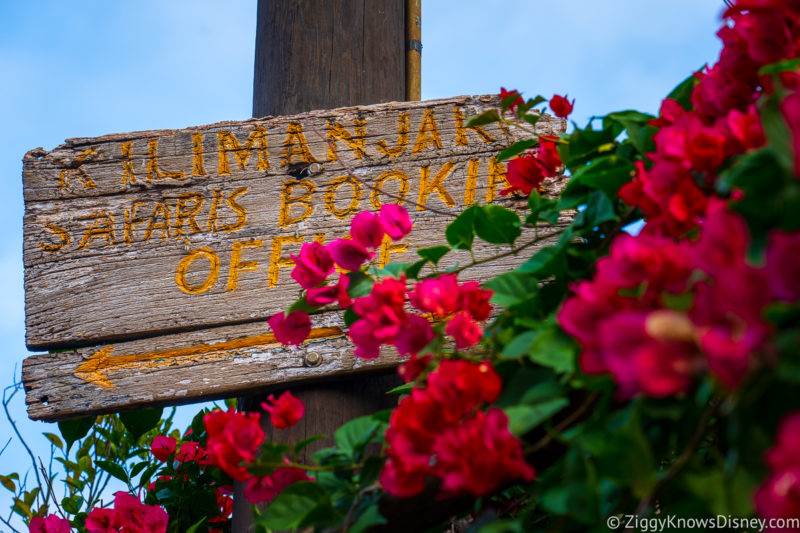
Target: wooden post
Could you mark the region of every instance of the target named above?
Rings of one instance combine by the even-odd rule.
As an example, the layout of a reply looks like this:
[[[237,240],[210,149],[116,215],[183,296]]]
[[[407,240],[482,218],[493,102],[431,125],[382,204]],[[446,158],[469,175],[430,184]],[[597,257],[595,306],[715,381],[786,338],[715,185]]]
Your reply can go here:
[[[290,2],[278,0],[258,0],[254,85],[253,115],[258,117],[353,105],[406,100],[406,0],[298,0]],[[306,415],[293,432],[296,441],[319,433],[331,436],[338,426],[350,419],[396,405],[396,397],[386,395],[386,391],[400,383],[396,374],[361,376],[331,382],[291,388],[292,392],[306,403]],[[243,496],[243,485],[237,482],[232,532],[237,533],[252,531],[251,506]],[[257,411],[265,396],[240,398],[240,409]],[[286,431],[274,431],[265,415],[262,420],[268,440],[284,440]],[[317,442],[315,449],[331,445],[331,438]]]

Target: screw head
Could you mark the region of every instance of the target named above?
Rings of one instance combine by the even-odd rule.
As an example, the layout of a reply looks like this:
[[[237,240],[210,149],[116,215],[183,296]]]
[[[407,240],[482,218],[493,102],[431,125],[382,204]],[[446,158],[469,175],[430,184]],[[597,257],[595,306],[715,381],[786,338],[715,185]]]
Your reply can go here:
[[[322,362],[322,357],[319,353],[315,352],[307,352],[304,356],[304,361],[306,366],[313,367],[319,366]]]

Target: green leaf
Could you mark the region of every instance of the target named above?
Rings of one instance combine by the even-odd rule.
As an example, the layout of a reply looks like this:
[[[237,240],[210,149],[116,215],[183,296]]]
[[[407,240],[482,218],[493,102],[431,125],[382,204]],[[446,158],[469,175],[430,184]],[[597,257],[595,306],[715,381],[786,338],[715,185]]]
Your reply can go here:
[[[206,519],[206,516],[203,516],[200,520],[195,523],[186,530],[186,533],[196,533],[201,526],[202,526]]]
[[[406,383],[393,388],[387,392],[387,394],[408,394],[413,388],[414,383]]]
[[[302,311],[309,314],[317,310],[318,307],[310,305],[306,299],[305,294],[304,294],[299,298],[287,308],[285,312],[287,315],[297,310]]]
[[[359,315],[356,313],[352,307],[346,309],[343,316],[343,319],[346,327],[351,327],[356,321],[360,319]]]
[[[563,333],[559,328],[554,327],[550,327],[539,332],[531,344],[528,352],[530,359],[534,362],[545,367],[551,368],[557,372],[562,373],[574,373],[577,348],[572,338]]]
[[[474,223],[476,235],[485,241],[494,244],[512,244],[521,235],[521,222],[518,214],[510,210],[498,205],[483,205],[476,212]]]
[[[492,302],[503,307],[509,307],[514,304],[538,293],[538,282],[536,278],[526,273],[515,271],[510,271],[495,277],[487,282],[485,287],[493,290]]]
[[[388,276],[397,279],[399,279],[411,265],[407,263],[389,263],[382,269],[380,269],[373,267],[370,269],[370,273],[376,276],[383,277]]]
[[[337,429],[334,434],[334,439],[337,446],[348,453],[356,451],[377,435],[382,424],[375,421],[370,414],[368,415],[351,420]]]
[[[789,59],[783,60],[761,67],[758,72],[759,76],[780,74],[784,72],[794,72],[800,69],[800,58]]]
[[[422,268],[428,263],[428,259],[422,259],[412,264],[406,271],[407,278],[412,279],[417,279]]]
[[[73,443],[85,437],[94,424],[95,417],[87,417],[78,419],[63,421],[58,422],[58,427],[61,434],[64,438],[66,442],[66,450],[69,451]]]
[[[350,272],[346,274],[349,279],[349,284],[347,290],[349,296],[354,299],[368,295],[372,288],[373,282],[372,278],[361,272]]]
[[[692,74],[683,81],[672,90],[667,97],[667,98],[675,100],[683,106],[687,110],[692,108],[691,99],[691,95],[694,88],[699,82],[699,78],[694,74]]]
[[[75,495],[71,497],[64,497],[61,501],[61,505],[64,510],[68,513],[74,515],[80,513],[81,504],[83,500],[80,496]]]
[[[475,214],[479,210],[478,206],[471,206],[465,210],[454,220],[448,225],[445,231],[445,235],[448,243],[455,249],[460,249],[471,250],[475,232],[474,227]]]
[[[519,272],[526,273],[533,275],[539,279],[543,279],[556,274],[561,270],[566,269],[564,247],[554,245],[544,247],[540,249],[529,259],[517,269]]]
[[[632,179],[635,167],[630,161],[622,157],[613,154],[595,158],[590,164],[583,167],[574,174],[572,179],[593,188],[602,190],[609,198],[614,199],[620,187]]]
[[[611,127],[605,128],[601,130],[595,130],[590,126],[585,129],[580,129],[576,127],[571,135],[567,139],[568,142],[558,144],[558,151],[561,158],[565,165],[574,173],[585,160],[588,157],[594,154],[600,149],[607,146],[613,147],[616,135]]]
[[[321,502],[330,502],[330,495],[317,483],[301,481],[286,487],[267,507],[256,521],[257,524],[268,529],[283,530],[290,530],[299,526],[310,512]]]
[[[10,476],[0,475],[0,482],[5,488],[13,493],[17,491],[13,480],[19,478],[18,474],[13,474]],[[17,477],[11,477],[15,475]]]
[[[479,529],[478,533],[526,533],[526,530],[518,520],[507,519],[505,520],[498,520],[485,525]]]
[[[508,95],[501,99],[501,109],[504,111],[508,110],[518,99],[521,99],[521,94],[517,91],[511,91]]]
[[[145,461],[140,461],[142,462],[137,463],[131,468],[130,472],[130,476],[131,480],[133,478],[141,472],[144,468],[148,466],[149,463]]]
[[[760,99],[762,104],[760,109],[763,129],[771,147],[775,154],[780,165],[787,171],[791,172],[793,169],[793,159],[794,155],[791,143],[791,136],[787,125],[780,110],[780,104],[779,95],[774,93],[765,98]]]
[[[500,121],[501,117],[496,109],[490,109],[478,115],[472,116],[467,119],[466,123],[466,127],[473,127],[486,125]]]
[[[550,399],[533,405],[521,405],[509,407],[504,409],[509,419],[509,430],[516,436],[522,436],[537,426],[568,405],[569,401],[565,398],[559,398]]]
[[[377,504],[376,504],[369,507],[361,514],[353,525],[348,529],[349,533],[363,533],[367,531],[372,527],[377,525],[386,524],[387,520],[381,515]]]
[[[500,151],[496,157],[496,161],[501,162],[519,154],[532,147],[536,146],[538,143],[538,139],[526,139],[518,141],[506,148]]]
[[[439,260],[450,251],[451,247],[444,245],[432,246],[434,247],[422,248],[417,250],[418,255],[424,259],[429,261],[435,264],[438,264]]]
[[[576,226],[580,226],[591,229],[605,222],[618,220],[619,216],[616,214],[614,206],[609,197],[599,191],[594,191],[589,198],[585,209],[576,216]]]
[[[59,449],[63,449],[64,444],[62,440],[56,435],[52,433],[46,432],[42,434],[54,445],[52,446],[54,446]]]
[[[120,413],[119,418],[132,437],[135,443],[143,435],[158,426],[163,412],[163,408],[156,408],[152,409],[144,409]]]
[[[126,472],[123,467],[119,464],[109,460],[99,459],[94,462],[98,467],[112,476],[126,483],[129,483],[129,478]]]
[[[325,437],[324,435],[317,435],[304,439],[297,443],[294,447],[294,453],[296,454],[303,450],[311,444]]]
[[[538,334],[538,331],[528,331],[524,332],[517,336],[502,350],[501,357],[505,359],[517,359],[526,354],[531,344]]]

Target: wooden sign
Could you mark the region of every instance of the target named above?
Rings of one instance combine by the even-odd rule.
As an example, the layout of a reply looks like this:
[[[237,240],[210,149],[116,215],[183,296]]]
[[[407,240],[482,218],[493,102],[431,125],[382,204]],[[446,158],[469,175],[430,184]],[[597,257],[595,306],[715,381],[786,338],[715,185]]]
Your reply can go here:
[[[314,315],[312,338],[300,349],[279,346],[264,319],[292,304],[302,292],[290,277],[292,259],[304,241],[328,242],[347,234],[351,217],[363,209],[376,210],[386,202],[403,203],[415,219],[415,229],[405,242],[383,244],[379,261],[414,261],[414,250],[443,242],[444,228],[465,206],[478,202],[514,202],[497,194],[506,186],[504,166],[493,157],[516,139],[515,133],[497,125],[466,129],[465,118],[499,104],[496,95],[386,104],[216,124],[180,130],[150,131],[73,139],[49,152],[37,148],[25,155],[23,173],[25,203],[24,234],[27,344],[30,349],[57,351],[27,358],[23,371],[30,417],[49,420],[154,405],[233,396],[261,389],[271,384],[373,370],[396,364],[398,358],[388,353],[372,363],[353,359],[338,312]],[[564,122],[546,116],[536,126],[543,135],[563,132]],[[466,278],[483,279],[519,260],[512,256],[492,269],[467,273]],[[453,253],[452,262],[465,259]]]

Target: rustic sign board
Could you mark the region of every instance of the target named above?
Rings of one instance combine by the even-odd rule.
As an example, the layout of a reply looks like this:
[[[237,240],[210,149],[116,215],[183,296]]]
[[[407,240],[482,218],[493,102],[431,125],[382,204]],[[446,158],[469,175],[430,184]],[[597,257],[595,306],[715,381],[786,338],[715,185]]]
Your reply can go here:
[[[29,357],[22,368],[31,418],[50,420],[152,405],[186,402],[253,392],[272,384],[376,370],[397,364],[398,358],[389,352],[374,362],[355,360],[343,334],[341,317],[335,311],[315,315],[312,338],[300,349],[279,346],[263,320],[293,303],[302,291],[289,276],[293,263],[288,255],[297,253],[303,242],[327,242],[347,234],[351,217],[363,209],[378,210],[383,203],[404,203],[415,220],[415,229],[405,242],[383,244],[379,261],[414,261],[414,249],[442,243],[445,225],[466,206],[479,202],[514,202],[497,194],[506,186],[504,166],[494,161],[497,152],[516,140],[514,132],[496,125],[466,129],[465,118],[499,104],[497,95],[383,104],[217,124],[178,130],[148,131],[69,140],[50,152],[38,148],[25,155],[23,170],[25,204],[24,233],[27,344],[30,349],[58,351]],[[511,255],[502,262],[464,273],[466,278],[485,279],[521,260]],[[545,116],[536,124],[540,134],[563,132],[565,122]],[[466,258],[452,253],[451,264]],[[495,253],[494,245],[476,253]]]

